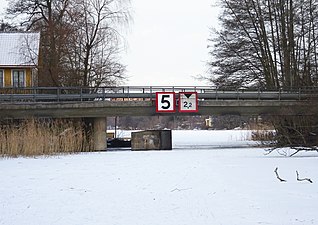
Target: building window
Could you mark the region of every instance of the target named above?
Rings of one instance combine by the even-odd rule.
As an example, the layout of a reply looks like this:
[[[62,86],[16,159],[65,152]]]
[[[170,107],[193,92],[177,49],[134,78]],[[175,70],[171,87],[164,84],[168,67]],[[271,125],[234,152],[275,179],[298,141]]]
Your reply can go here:
[[[12,75],[13,76],[12,83],[13,87],[23,87],[27,86],[25,84],[25,71],[23,70],[13,70]]]
[[[0,70],[0,88],[3,87],[4,87],[4,74],[3,70]]]

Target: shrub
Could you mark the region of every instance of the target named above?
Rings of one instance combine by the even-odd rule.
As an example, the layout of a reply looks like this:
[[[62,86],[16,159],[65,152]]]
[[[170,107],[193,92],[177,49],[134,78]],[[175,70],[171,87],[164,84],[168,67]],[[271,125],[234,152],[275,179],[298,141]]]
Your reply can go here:
[[[17,123],[9,123],[0,127],[0,155],[4,157],[30,156],[45,155],[52,155],[60,153],[71,153],[87,151],[91,150],[92,143],[88,133],[85,130],[82,122],[78,120],[72,120],[60,119],[54,120],[50,119],[48,120],[31,119],[27,120],[24,120]]]

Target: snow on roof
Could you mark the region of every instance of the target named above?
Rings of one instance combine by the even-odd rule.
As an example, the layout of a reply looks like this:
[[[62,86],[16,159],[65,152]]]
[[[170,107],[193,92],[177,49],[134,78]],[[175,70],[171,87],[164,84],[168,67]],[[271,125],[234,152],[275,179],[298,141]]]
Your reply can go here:
[[[23,33],[0,33],[0,66],[4,67],[7,66],[34,66],[38,64],[38,58],[40,38],[40,33],[21,32]]]

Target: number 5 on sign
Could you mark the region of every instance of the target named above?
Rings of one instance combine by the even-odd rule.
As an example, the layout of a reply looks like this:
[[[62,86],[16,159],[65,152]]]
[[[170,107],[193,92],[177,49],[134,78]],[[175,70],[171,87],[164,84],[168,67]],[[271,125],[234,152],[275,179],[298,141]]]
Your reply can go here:
[[[175,106],[175,93],[173,92],[157,92],[156,95],[156,112],[174,112],[176,111]]]
[[[197,92],[180,92],[179,95],[179,112],[198,112],[198,97]]]

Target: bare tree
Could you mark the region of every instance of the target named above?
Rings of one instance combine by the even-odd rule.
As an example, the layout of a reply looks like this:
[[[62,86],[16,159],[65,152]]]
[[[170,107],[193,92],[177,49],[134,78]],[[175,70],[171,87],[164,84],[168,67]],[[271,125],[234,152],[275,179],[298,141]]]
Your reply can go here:
[[[7,22],[1,21],[0,24],[0,32],[15,32],[19,31],[19,28],[14,25]]]
[[[97,86],[114,84],[124,78],[125,67],[119,62],[120,38],[118,25],[128,21],[129,15],[123,2],[119,0],[61,0],[57,1],[51,0],[17,0],[12,1],[8,9],[8,15],[19,18],[23,27],[28,30],[41,31],[41,44],[39,74],[39,85],[44,86]]]
[[[77,15],[74,22],[76,29],[75,33],[68,42],[70,51],[69,54],[70,65],[73,65],[73,69],[77,76],[79,85],[86,86],[95,86],[93,87],[103,86],[111,84],[115,84],[125,78],[124,74],[125,68],[119,61],[118,54],[120,51],[121,36],[118,31],[120,25],[129,23],[129,15],[128,11],[120,7],[123,4],[117,5],[118,1],[112,0],[78,0],[76,3],[76,11],[72,13]]]
[[[60,80],[60,76],[62,76],[62,68],[60,62],[63,54],[62,47],[65,43],[65,25],[63,20],[66,15],[66,11],[69,6],[70,1],[68,0],[57,1],[51,0],[19,0],[11,2],[7,10],[7,14],[15,19],[19,19],[21,26],[28,30],[37,31],[41,31],[41,54],[39,62],[39,85],[46,86],[57,86],[61,85]]]
[[[223,9],[223,13],[220,18],[224,28],[220,31],[216,31],[216,38],[211,39],[212,45],[210,53],[211,57],[209,64],[211,76],[206,77],[209,81],[218,85],[253,86],[265,87],[269,89],[288,88],[317,84],[317,72],[318,68],[317,55],[318,50],[317,41],[318,22],[316,18],[318,14],[318,1],[310,0],[295,1],[291,0],[286,1],[280,0],[246,0],[242,1],[228,0],[220,0]]]

